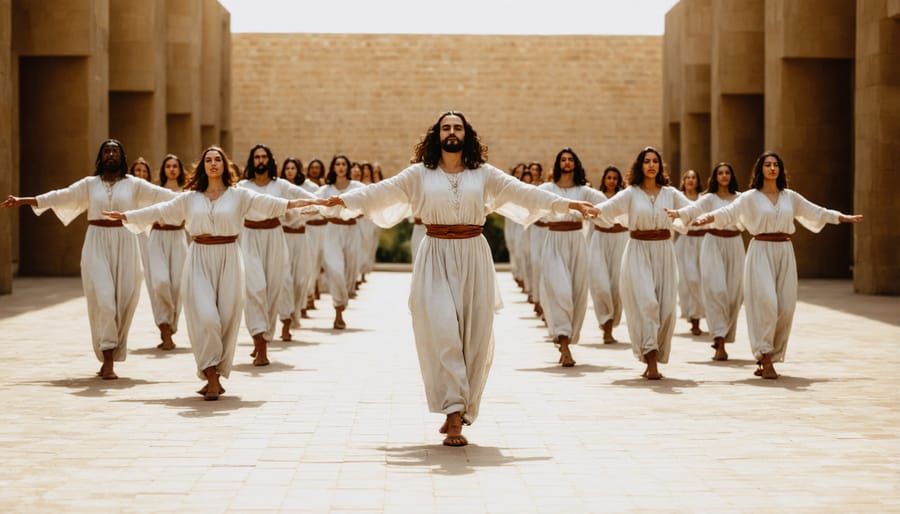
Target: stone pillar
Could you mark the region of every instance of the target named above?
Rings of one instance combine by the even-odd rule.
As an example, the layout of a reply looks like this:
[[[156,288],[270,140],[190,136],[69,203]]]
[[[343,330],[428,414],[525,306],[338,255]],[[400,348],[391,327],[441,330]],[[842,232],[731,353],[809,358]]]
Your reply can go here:
[[[200,112],[201,134],[201,146],[205,148],[214,145],[220,145],[221,92],[222,62],[223,55],[221,48],[223,40],[221,15],[223,10],[216,0],[203,0],[202,18],[201,75],[201,104]]]
[[[681,157],[679,171],[694,169],[704,182],[711,164],[710,149],[710,95],[712,44],[712,0],[682,0],[683,22],[681,49],[682,55],[681,78],[683,95],[680,134]],[[672,181],[676,186],[680,174],[672,174]]]
[[[764,50],[765,0],[721,0],[713,3],[712,11],[713,15],[710,142],[711,164],[722,161],[732,163],[741,188],[745,188],[750,176],[749,171],[757,156],[763,151],[764,139]],[[712,172],[711,165],[704,173],[707,178]]]
[[[220,131],[219,142],[224,150],[230,155],[232,154],[233,139],[231,105],[232,86],[231,43],[230,13],[223,7],[221,10],[221,36],[222,40],[221,45],[222,55],[221,78]]]
[[[110,70],[110,136],[123,141],[130,162],[141,155],[150,162],[154,179],[158,179],[157,174],[159,164],[166,150],[166,0],[150,0],[139,2],[128,0],[110,0],[109,64]]]
[[[12,70],[11,23],[12,15],[11,0],[0,0],[0,117],[0,187],[0,198],[5,199],[7,194],[14,193],[13,184],[13,136],[11,128],[13,124]],[[12,293],[13,259],[13,209],[8,209],[0,214],[0,294]]]
[[[681,47],[683,24],[683,5],[679,2],[667,12],[665,18],[665,31],[663,37],[663,120],[662,149],[663,159],[671,174],[676,175],[680,174],[681,146],[680,132],[681,128],[682,101],[681,60],[682,56]]]
[[[857,292],[872,294],[900,294],[900,230],[897,223],[900,218],[900,205],[897,201],[896,184],[900,174],[897,151],[900,146],[900,37],[900,0],[869,0],[857,2],[856,13],[855,113],[853,123],[855,130],[855,161],[854,210],[865,215],[865,221],[854,226],[854,286]]]
[[[166,101],[167,123],[167,151],[178,155],[187,166],[199,157],[201,150],[200,128],[201,60],[203,0],[166,0],[167,17]]]
[[[765,148],[778,152],[784,160],[790,187],[817,204],[844,211],[852,211],[853,161],[853,66],[855,23],[855,4],[844,0],[766,0],[765,5]],[[852,261],[851,227],[828,227],[815,236],[801,227],[793,238],[800,277],[850,277]]]
[[[12,49],[19,57],[19,118],[20,194],[30,196],[65,186],[93,173],[97,149],[108,133],[108,57],[109,5],[107,0],[24,0],[13,3]],[[78,275],[80,271],[79,258],[86,225],[85,217],[81,217],[65,228],[52,213],[38,217],[23,211],[20,217],[20,274]]]

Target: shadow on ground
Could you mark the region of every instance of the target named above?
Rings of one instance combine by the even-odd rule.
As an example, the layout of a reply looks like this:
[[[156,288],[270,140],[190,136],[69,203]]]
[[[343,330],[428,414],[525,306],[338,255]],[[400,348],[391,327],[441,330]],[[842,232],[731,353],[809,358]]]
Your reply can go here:
[[[393,447],[379,447],[378,450],[385,452],[387,466],[428,469],[434,474],[445,475],[462,475],[474,473],[480,468],[504,466],[521,462],[534,461],[548,461],[552,457],[514,457],[506,455],[502,451],[510,449],[470,444],[464,447],[448,447],[437,444],[435,445],[417,445]]]

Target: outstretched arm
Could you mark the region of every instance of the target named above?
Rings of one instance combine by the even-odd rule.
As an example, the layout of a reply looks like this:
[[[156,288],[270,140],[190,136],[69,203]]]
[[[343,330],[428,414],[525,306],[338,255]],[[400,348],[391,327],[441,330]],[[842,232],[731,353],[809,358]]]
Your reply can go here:
[[[839,216],[839,221],[843,223],[857,223],[863,220],[864,216],[860,214],[855,215],[843,215]]]
[[[16,197],[10,194],[7,199],[0,203],[0,208],[9,208],[21,206],[26,205],[33,207],[37,207],[37,202],[36,198],[32,197]]]
[[[103,215],[114,220],[127,221],[126,215],[122,212],[116,211],[100,211]]]
[[[579,211],[585,218],[594,218],[599,216],[600,211],[589,202],[585,201],[573,201],[568,203],[568,207],[573,210]]]
[[[313,205],[319,205],[319,200],[315,199],[296,198],[288,201],[287,208],[290,209],[298,208]]]

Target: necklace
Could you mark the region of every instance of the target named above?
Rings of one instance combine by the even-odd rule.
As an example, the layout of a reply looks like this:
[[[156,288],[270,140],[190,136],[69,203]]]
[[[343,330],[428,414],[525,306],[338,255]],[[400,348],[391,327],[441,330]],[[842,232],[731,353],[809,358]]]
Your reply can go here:
[[[458,210],[460,205],[459,188],[461,181],[463,172],[453,173],[453,174],[443,171],[443,174],[446,178],[449,184],[452,195],[451,199],[455,208]]]
[[[117,181],[110,182],[102,179],[102,182],[105,187],[106,192],[108,201],[109,208],[112,208],[112,204],[113,188]]]

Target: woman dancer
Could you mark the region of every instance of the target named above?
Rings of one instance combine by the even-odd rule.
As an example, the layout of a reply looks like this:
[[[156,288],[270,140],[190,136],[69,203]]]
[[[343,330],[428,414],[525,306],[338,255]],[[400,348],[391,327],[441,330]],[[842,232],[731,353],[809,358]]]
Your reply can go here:
[[[188,191],[167,202],[136,210],[103,212],[107,217],[125,222],[130,230],[140,231],[161,219],[184,219],[193,242],[188,251],[182,287],[186,322],[199,377],[208,383],[198,392],[207,400],[216,400],[225,392],[219,377],[228,378],[232,367],[244,298],[244,268],[241,250],[236,243],[246,217],[275,217],[283,215],[287,209],[309,205],[311,200],[277,198],[244,188],[231,187],[238,177],[232,175],[227,155],[219,147],[210,147],[201,154],[198,165],[186,187]]]
[[[621,320],[622,304],[619,289],[619,281],[622,257],[628,240],[628,228],[621,224],[609,220],[604,217],[598,217],[593,220],[594,229],[590,240],[589,261],[590,290],[596,317],[603,331],[603,340],[606,345],[618,342],[612,334],[613,327],[618,326]],[[604,170],[600,190],[607,199],[612,197],[624,188],[624,182],[621,172],[617,167],[610,165]]]
[[[700,247],[707,230],[696,227],[687,227],[685,234],[679,235],[674,243],[679,272],[678,285],[678,294],[682,317],[690,322],[692,335],[701,335],[700,318],[704,317],[704,309],[702,300],[700,266]],[[698,174],[693,170],[688,170],[682,175],[679,189],[692,203],[700,199]]]
[[[738,198],[725,206],[698,217],[693,224],[702,225],[715,221],[724,227],[740,222],[753,236],[747,251],[743,280],[745,304],[751,348],[759,364],[754,374],[770,380],[778,378],[773,362],[783,362],[792,323],[797,297],[797,274],[795,257],[790,239],[795,230],[794,219],[813,232],[819,233],[826,223],[857,223],[863,219],[863,215],[847,215],[838,211],[826,209],[810,202],[798,193],[787,188],[787,174],[781,157],[775,152],[768,151],[761,154],[754,165],[749,189]]]

